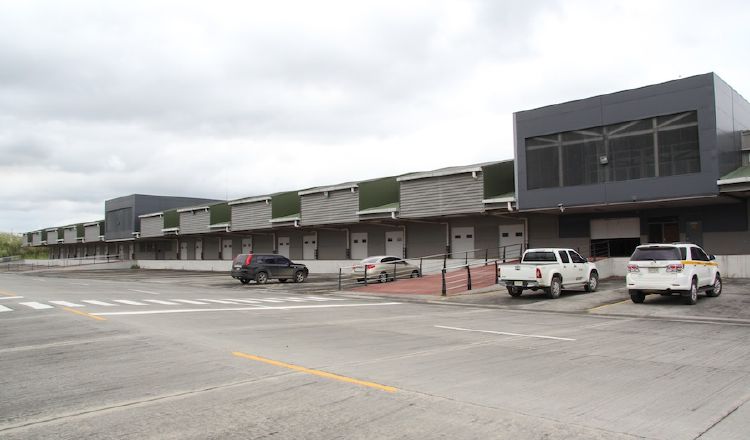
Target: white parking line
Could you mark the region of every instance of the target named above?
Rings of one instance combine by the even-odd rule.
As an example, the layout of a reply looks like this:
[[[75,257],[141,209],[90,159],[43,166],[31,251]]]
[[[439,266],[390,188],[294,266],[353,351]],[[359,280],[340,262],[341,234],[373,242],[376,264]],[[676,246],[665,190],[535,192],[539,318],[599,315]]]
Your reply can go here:
[[[69,284],[73,285],[88,286],[90,285],[87,283],[80,283],[72,282]]]
[[[235,301],[243,303],[254,304],[259,304],[260,302],[256,300],[238,299],[230,299],[231,301]]]
[[[177,303],[168,301],[151,299],[145,299],[142,301],[146,302],[158,304],[167,305],[177,305]]]
[[[173,309],[161,310],[139,311],[117,312],[90,313],[91,315],[98,316],[133,315],[166,314],[177,313],[212,312],[237,311],[261,311],[284,310],[304,309],[327,308],[359,307],[397,305],[403,304],[396,302],[389,302],[385,303],[349,304],[303,305],[305,306],[288,306],[284,307],[278,306],[270,306],[227,308],[203,309]]]
[[[284,302],[280,300],[274,299],[262,298],[264,299],[258,299],[256,300],[262,302],[275,303],[279,303]]]
[[[11,309],[5,306],[1,305],[0,306],[0,312],[14,311]]]
[[[54,307],[52,306],[37,302],[22,302],[18,304],[20,304],[29,307],[33,309],[50,309]]]
[[[50,303],[67,307],[74,307],[72,308],[81,307],[86,307],[83,305],[74,303],[66,301],[58,301],[54,300],[56,301],[49,301]]]
[[[112,300],[115,302],[128,305],[145,306],[146,304],[137,301],[129,300]]]
[[[20,299],[25,298],[22,296],[10,296],[6,297],[4,296],[0,296],[0,300],[15,299]]]
[[[116,304],[113,304],[102,301],[94,300],[82,300],[82,302],[83,302],[94,305],[105,306],[116,306]]]
[[[238,303],[233,301],[217,299],[199,299],[200,301],[204,301],[212,303],[225,304],[232,304],[237,305]]]
[[[575,341],[576,339],[558,337],[541,335],[523,334],[507,332],[502,332],[486,330],[482,330],[470,329],[454,327],[435,325],[434,327],[438,328],[462,331],[484,333],[495,334],[509,336],[529,337],[532,338],[548,339],[566,341]]]
[[[207,303],[205,302],[198,301],[194,300],[180,299],[172,299],[172,301],[174,301],[188,304],[199,305],[204,305]]]
[[[129,291],[141,293],[151,294],[155,295],[159,295],[161,293],[157,292],[143,290],[133,289],[128,289]]]

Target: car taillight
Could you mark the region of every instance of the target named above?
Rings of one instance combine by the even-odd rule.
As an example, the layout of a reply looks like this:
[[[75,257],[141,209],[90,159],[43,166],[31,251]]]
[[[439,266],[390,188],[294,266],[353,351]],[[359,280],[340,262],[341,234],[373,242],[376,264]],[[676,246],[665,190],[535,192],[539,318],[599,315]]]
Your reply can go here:
[[[685,266],[681,263],[677,263],[679,264],[669,264],[667,267],[666,271],[669,272],[674,272],[678,273],[683,271],[684,267]]]
[[[253,256],[254,255],[250,254],[246,257],[244,265],[250,265],[250,264],[252,260]]]
[[[627,267],[628,272],[632,273],[639,272],[640,272],[639,268],[637,265],[633,264],[629,264]]]
[[[375,265],[373,264],[368,264],[364,266],[366,270],[371,270],[375,268]]]
[[[536,273],[535,271],[536,278],[541,279],[542,277],[541,269],[540,268],[536,268]]]

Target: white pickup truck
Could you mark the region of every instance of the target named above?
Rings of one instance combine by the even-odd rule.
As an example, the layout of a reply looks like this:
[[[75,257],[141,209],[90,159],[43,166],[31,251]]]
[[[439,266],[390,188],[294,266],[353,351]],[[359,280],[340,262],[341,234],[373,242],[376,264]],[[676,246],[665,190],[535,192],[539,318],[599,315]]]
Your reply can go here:
[[[572,249],[552,248],[530,249],[524,252],[520,263],[503,265],[499,266],[500,276],[500,282],[505,284],[510,295],[514,297],[520,296],[525,289],[538,290],[542,288],[550,299],[558,298],[563,289],[582,288],[587,292],[592,292],[596,290],[598,283],[598,272],[595,264],[589,262]]]

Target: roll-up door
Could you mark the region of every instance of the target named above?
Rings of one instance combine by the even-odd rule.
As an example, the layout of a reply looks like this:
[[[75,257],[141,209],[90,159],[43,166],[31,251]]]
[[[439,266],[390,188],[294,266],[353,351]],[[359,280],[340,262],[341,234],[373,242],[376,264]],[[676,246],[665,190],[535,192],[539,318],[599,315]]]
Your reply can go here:
[[[591,240],[626,238],[640,238],[640,219],[636,217],[632,218],[598,219],[591,220]]]

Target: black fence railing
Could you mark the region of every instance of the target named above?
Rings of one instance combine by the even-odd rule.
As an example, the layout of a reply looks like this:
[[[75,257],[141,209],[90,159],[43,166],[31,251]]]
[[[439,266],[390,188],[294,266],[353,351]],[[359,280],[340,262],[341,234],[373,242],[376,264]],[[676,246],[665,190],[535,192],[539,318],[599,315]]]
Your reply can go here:
[[[501,264],[510,261],[520,260],[525,248],[523,244],[513,245],[423,256],[418,258],[396,259],[392,261],[370,261],[366,259],[359,263],[350,266],[340,267],[338,272],[338,286],[339,290],[375,282],[384,283],[406,278],[413,278],[441,274],[445,278],[444,282],[450,285],[452,281],[451,269],[467,268],[467,278],[469,290],[471,286],[471,268],[476,267]]]

